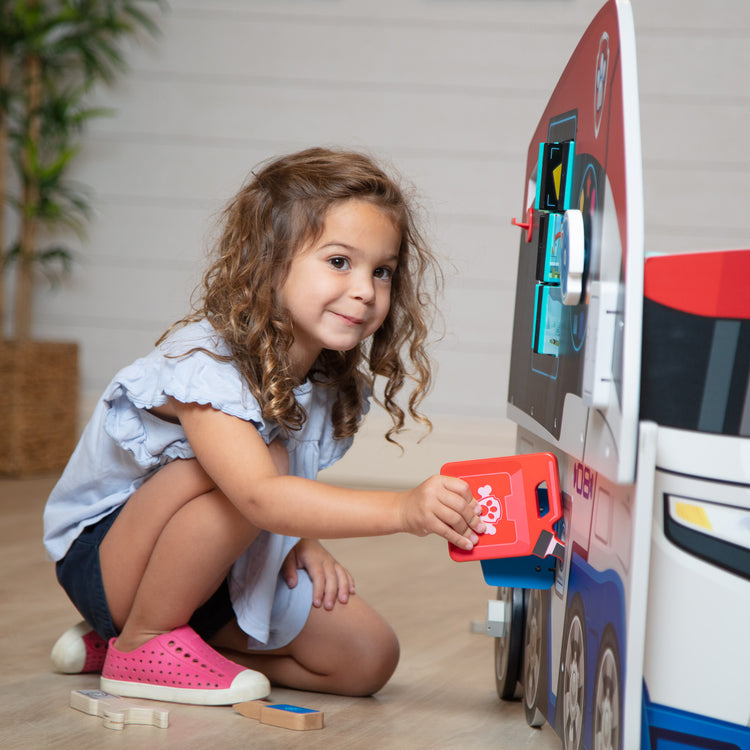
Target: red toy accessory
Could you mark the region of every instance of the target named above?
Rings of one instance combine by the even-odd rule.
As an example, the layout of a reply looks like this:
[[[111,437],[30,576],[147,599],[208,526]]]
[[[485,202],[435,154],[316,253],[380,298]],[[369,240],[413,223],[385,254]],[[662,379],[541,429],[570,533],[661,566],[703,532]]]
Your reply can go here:
[[[557,460],[551,452],[507,457],[448,463],[441,468],[441,474],[461,478],[469,484],[472,494],[482,508],[481,518],[487,527],[472,551],[466,551],[450,543],[449,548],[451,557],[457,561],[481,560],[514,557],[525,557],[532,554],[542,558],[551,554],[561,559],[565,545],[556,535],[554,525],[562,517],[562,505]]]

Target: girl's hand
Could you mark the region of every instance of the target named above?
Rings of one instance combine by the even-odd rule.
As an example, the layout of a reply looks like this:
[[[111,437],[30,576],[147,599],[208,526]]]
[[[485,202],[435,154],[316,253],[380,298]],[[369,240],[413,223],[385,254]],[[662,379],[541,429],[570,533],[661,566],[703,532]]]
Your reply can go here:
[[[297,569],[306,569],[313,584],[313,606],[332,610],[337,600],[342,604],[346,604],[350,596],[355,593],[354,580],[348,570],[338,563],[335,559],[316,539],[301,539],[290,552],[282,566],[282,573],[289,587],[294,588],[298,581]]]
[[[481,508],[473,498],[468,484],[461,479],[436,474],[415,488],[402,494],[401,517],[404,530],[418,536],[424,536],[431,533],[444,537],[447,541],[465,550],[471,550],[478,541],[478,534],[484,533],[485,525],[480,519]]]

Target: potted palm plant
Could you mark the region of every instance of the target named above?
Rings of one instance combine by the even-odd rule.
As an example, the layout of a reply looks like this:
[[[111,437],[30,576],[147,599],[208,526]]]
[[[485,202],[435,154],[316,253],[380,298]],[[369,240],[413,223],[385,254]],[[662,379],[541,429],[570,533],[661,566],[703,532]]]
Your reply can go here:
[[[163,0],[0,0],[0,413],[4,427],[0,431],[0,474],[22,475],[54,471],[63,467],[75,443],[77,430],[78,346],[73,342],[36,341],[32,335],[34,287],[43,273],[53,280],[68,271],[72,254],[63,240],[68,232],[83,233],[89,215],[90,197],[86,189],[74,185],[68,177],[87,121],[107,113],[89,105],[95,84],[112,83],[125,68],[122,47],[125,39],[143,31],[156,31],[152,10]]]

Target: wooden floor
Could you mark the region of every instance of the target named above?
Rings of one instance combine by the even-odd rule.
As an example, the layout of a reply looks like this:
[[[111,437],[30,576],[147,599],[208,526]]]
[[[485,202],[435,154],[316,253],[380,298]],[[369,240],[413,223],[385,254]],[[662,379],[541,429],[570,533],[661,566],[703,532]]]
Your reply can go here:
[[[470,633],[470,622],[484,618],[487,600],[496,593],[484,584],[478,565],[452,563],[442,540],[401,537],[333,542],[328,545],[354,573],[359,594],[367,597],[392,623],[401,640],[402,660],[390,683],[374,698],[355,699],[275,689],[271,699],[323,710],[326,724],[324,730],[299,732],[265,726],[237,714],[231,707],[197,707],[172,704],[153,704],[169,710],[169,729],[128,725],[122,732],[105,728],[101,720],[68,708],[70,690],[98,688],[96,675],[65,676],[53,672],[48,653],[57,636],[80,619],[55,580],[52,564],[46,561],[40,539],[42,508],[55,477],[0,481],[0,736],[3,750],[143,748],[256,748],[397,749],[484,748],[515,750],[559,749],[562,744],[548,725],[540,730],[527,727],[521,703],[499,702],[494,688],[492,639]]]

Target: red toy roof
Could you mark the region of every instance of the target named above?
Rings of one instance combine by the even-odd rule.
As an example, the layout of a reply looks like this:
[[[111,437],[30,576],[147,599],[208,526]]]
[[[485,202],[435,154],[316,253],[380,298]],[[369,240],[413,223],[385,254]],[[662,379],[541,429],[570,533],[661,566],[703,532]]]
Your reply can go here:
[[[738,319],[750,319],[750,292],[748,285],[750,278],[750,249],[744,250],[731,250],[657,256],[648,258],[645,265],[644,296],[653,301],[677,310],[707,317]]]

